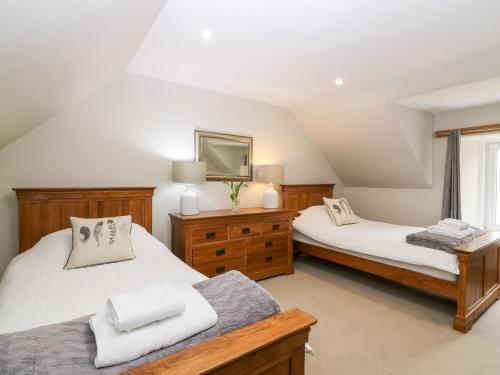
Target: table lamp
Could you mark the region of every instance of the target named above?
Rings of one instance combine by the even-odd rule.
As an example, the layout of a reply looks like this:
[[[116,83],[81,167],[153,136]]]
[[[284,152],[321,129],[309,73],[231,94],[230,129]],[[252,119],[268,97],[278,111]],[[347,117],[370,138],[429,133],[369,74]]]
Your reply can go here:
[[[274,187],[275,184],[279,184],[283,183],[284,179],[284,167],[281,165],[261,165],[257,167],[257,181],[260,182],[266,183],[268,186],[263,195],[263,208],[278,208],[278,194]]]
[[[180,161],[172,161],[172,182],[186,183],[186,190],[180,195],[180,210],[182,215],[195,215],[199,213],[199,201],[197,192],[194,188],[194,184],[206,182],[206,162]]]

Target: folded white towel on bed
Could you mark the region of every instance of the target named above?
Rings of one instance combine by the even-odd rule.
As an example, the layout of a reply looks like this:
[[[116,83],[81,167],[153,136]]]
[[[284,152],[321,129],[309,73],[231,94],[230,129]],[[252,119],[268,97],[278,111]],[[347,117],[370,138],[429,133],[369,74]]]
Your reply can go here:
[[[161,283],[150,286],[135,292],[123,293],[109,298],[107,302],[107,313],[113,325],[117,331],[127,331],[147,325],[154,322],[181,314],[184,311],[185,305],[177,289],[170,282],[166,281]]]
[[[456,219],[448,218],[447,219],[441,220],[438,221],[438,225],[455,227],[456,228],[462,230],[468,229],[471,225],[465,221]]]
[[[455,227],[444,225],[435,225],[428,228],[428,232],[442,235],[453,238],[459,239],[463,239],[473,234],[475,230],[471,227],[467,229],[463,230],[458,229]]]
[[[218,319],[217,314],[209,303],[190,285],[179,287],[179,292],[185,303],[185,308],[182,314],[155,322],[143,327],[126,332],[118,332],[109,322],[105,313],[97,314],[90,318],[90,327],[94,334],[96,340],[97,352],[94,363],[97,368],[110,366],[130,361],[156,350],[172,345],[215,325]]]

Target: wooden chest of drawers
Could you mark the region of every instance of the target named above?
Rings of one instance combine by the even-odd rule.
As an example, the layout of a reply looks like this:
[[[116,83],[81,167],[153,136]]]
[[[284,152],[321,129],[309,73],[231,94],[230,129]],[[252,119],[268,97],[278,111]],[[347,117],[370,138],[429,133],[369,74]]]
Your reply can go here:
[[[239,270],[253,279],[260,279],[282,274],[288,274],[293,273],[292,251],[292,222],[294,211],[287,209],[274,209],[250,208],[235,212],[229,210],[207,211],[191,216],[184,216],[176,213],[170,215],[172,230],[172,244],[171,248],[175,255],[191,266],[207,276],[212,277],[230,270]]]

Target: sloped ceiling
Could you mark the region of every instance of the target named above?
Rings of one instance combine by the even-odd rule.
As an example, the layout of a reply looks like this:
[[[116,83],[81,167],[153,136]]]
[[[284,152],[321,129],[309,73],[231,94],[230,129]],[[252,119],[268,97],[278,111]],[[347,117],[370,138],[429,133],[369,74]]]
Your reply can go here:
[[[0,149],[4,146],[54,115],[68,105],[72,104],[103,85],[111,79],[124,71],[164,4],[166,0],[52,0],[48,1],[30,0],[0,0]]]
[[[171,0],[167,4],[128,67],[130,72],[282,105],[292,110],[308,134],[317,143],[345,186],[408,187],[417,188],[431,186],[432,114],[395,104],[395,100],[453,86],[500,76],[500,2],[485,0],[409,0],[403,1],[381,0],[317,0],[313,2],[304,0],[256,0],[249,2],[218,0],[208,2],[196,0]],[[212,29],[213,37],[208,41],[199,37],[202,29]],[[333,82],[339,77],[344,78],[344,85],[338,88]]]
[[[431,186],[432,115],[417,105],[410,109],[403,99],[455,86],[500,77],[500,2],[488,0],[378,0],[293,0],[261,0],[245,1],[223,0],[169,0],[163,8],[165,0],[55,0],[44,2],[32,0],[0,0],[0,147],[102,85],[127,68],[129,72],[203,88],[284,106],[292,110],[308,134],[316,143],[346,186],[405,187],[417,188]],[[199,37],[203,29],[210,29],[214,36],[208,40]],[[340,76],[345,84],[338,88],[334,82]]]
[[[494,78],[492,79],[484,80],[456,86],[396,100],[392,102],[402,105],[435,113],[466,107],[483,105],[500,102],[500,78]]]

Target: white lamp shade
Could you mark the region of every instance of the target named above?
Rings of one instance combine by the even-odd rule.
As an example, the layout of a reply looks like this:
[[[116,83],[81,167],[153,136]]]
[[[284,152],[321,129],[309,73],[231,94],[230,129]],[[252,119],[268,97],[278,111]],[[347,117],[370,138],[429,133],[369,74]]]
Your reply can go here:
[[[172,161],[172,181],[182,183],[193,184],[202,183],[206,181],[206,162],[180,161]]]
[[[259,165],[257,168],[257,181],[259,182],[275,184],[280,184],[284,182],[284,167],[281,165]]]

